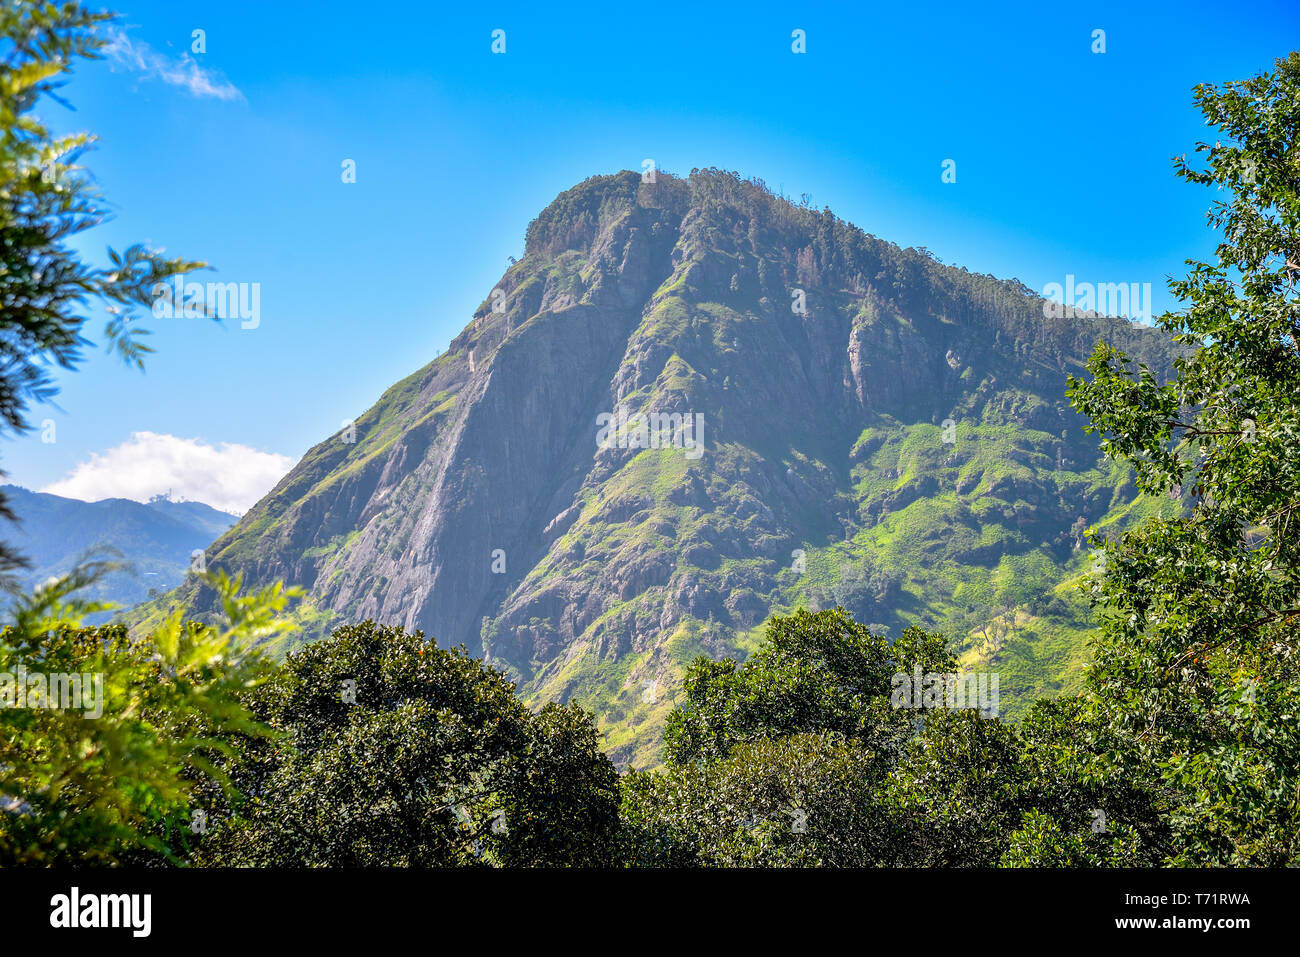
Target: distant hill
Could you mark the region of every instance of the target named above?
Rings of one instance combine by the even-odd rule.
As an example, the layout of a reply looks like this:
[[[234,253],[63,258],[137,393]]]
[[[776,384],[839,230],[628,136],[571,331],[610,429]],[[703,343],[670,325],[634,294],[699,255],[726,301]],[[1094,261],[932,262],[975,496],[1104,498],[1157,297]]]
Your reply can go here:
[[[239,517],[198,502],[157,499],[145,504],[125,499],[107,499],[91,503],[9,485],[1,489],[20,522],[0,524],[0,535],[30,561],[32,567],[18,576],[27,589],[71,569],[88,551],[104,545],[116,549],[134,571],[113,574],[101,583],[94,596],[129,607],[182,583],[195,549],[202,549],[235,524]]]

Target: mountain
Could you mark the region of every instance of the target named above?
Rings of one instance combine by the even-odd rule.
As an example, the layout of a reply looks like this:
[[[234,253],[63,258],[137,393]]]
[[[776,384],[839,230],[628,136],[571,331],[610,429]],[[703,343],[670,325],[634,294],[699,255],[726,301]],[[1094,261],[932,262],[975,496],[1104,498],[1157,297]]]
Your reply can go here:
[[[147,503],[149,507],[170,517],[182,524],[191,527],[209,537],[208,544],[235,524],[239,516],[196,501],[176,501],[159,496],[152,499]]]
[[[193,552],[204,548],[237,522],[238,517],[197,502],[177,502],[158,497],[145,504],[125,499],[107,499],[92,503],[7,485],[0,489],[19,521],[6,527],[6,538],[33,566],[18,576],[28,590],[54,576],[66,573],[90,551],[107,546],[121,553],[117,560],[130,564],[134,570],[111,573],[94,590],[94,597],[130,607],[175,587],[184,580]]]
[[[637,767],[652,763],[683,666],[696,655],[746,655],[773,612],[841,603],[860,619],[893,633],[916,621],[947,632],[967,663],[999,672],[1004,713],[1033,696],[1078,686],[1088,608],[1070,583],[1086,569],[1085,526],[1111,527],[1163,504],[1139,500],[1129,474],[1104,462],[1063,395],[1067,379],[1103,337],[1163,371],[1176,354],[1167,336],[1125,320],[1078,314],[1055,318],[1026,286],[944,265],[923,250],[901,249],[821,211],[793,205],[756,182],[708,169],[648,183],[633,171],[594,177],[561,194],[527,229],[524,258],[512,264],[446,353],[392,387],[354,424],[311,449],[276,488],[209,549],[209,561],[262,584],[279,578],[308,588],[298,641],[345,622],[372,617],[466,646],[512,674],[532,700],[575,699],[596,711],[613,757]],[[173,598],[202,615],[209,599],[189,585]],[[673,436],[640,430],[649,415]]]

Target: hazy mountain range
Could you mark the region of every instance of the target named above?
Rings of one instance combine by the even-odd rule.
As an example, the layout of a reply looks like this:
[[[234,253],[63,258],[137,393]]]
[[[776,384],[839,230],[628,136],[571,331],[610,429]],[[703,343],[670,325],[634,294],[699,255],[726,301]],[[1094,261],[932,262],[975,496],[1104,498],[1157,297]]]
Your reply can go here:
[[[1089,617],[1072,581],[1086,568],[1085,526],[1106,528],[1164,504],[1138,500],[1128,473],[1103,461],[1064,397],[1066,381],[1103,337],[1163,371],[1175,355],[1167,336],[1125,320],[1090,316],[1046,317],[1043,300],[1023,285],[941,264],[924,250],[901,249],[821,211],[792,204],[756,182],[711,170],[648,182],[632,171],[592,178],[561,194],[527,229],[524,257],[509,267],[448,351],[388,390],[353,426],[323,441],[208,551],[208,561],[263,584],[280,578],[309,590],[296,640],[309,640],[332,625],[371,617],[467,647],[513,674],[533,700],[573,698],[596,711],[616,760],[650,764],[683,667],[694,655],[745,655],[774,611],[836,604],[893,635],[914,621],[946,632],[970,664],[999,672],[1004,707],[1078,684]],[[201,614],[211,611],[199,589],[187,584],[171,598]]]
[[[203,549],[235,523],[239,517],[198,502],[157,498],[147,503],[117,498],[88,502],[7,485],[0,488],[19,521],[6,524],[6,538],[32,565],[17,576],[28,590],[54,576],[66,573],[89,552],[107,547],[117,551],[116,559],[132,568],[108,575],[93,591],[94,597],[129,607],[181,584],[195,550]]]

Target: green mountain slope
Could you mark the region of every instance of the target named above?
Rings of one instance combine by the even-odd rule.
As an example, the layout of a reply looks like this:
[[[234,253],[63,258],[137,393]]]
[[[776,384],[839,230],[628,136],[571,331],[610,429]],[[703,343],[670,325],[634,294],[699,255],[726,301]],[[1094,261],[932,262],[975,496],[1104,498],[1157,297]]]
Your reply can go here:
[[[271,493],[208,550],[209,563],[244,573],[254,584],[280,579],[308,588],[299,641],[336,624],[367,618],[423,630],[443,644],[462,643],[513,674],[534,700],[575,699],[596,711],[614,757],[639,767],[656,761],[659,734],[684,666],[694,655],[744,654],[774,611],[842,603],[861,619],[894,632],[915,621],[947,631],[967,662],[1000,672],[1004,709],[1013,714],[1023,697],[1077,685],[1087,612],[1067,583],[1085,569],[1082,528],[1120,523],[1161,503],[1137,502],[1128,475],[1104,465],[1063,396],[1066,381],[1101,337],[1116,342],[1157,369],[1168,368],[1174,352],[1166,337],[1126,321],[1092,316],[1045,317],[1042,300],[1019,283],[973,274],[877,239],[823,211],[796,207],[755,182],[712,170],[645,183],[633,172],[591,178],[560,196],[528,228],[525,257],[510,267],[447,353],[394,386],[355,425],[314,447]],[[600,447],[602,417],[620,412],[703,425],[664,448]],[[201,615],[209,600],[191,584],[174,597]]]

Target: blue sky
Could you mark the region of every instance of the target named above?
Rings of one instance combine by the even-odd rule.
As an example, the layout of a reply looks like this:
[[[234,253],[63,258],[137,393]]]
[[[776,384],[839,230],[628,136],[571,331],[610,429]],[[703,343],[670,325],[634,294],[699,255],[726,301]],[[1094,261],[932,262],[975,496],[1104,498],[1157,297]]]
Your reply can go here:
[[[1266,69],[1300,37],[1300,7],[1290,2],[1217,4],[986,4],[475,4],[458,11],[430,3],[296,5],[259,2],[123,2],[118,55],[80,68],[64,92],[77,112],[46,103],[40,113],[59,130],[87,129],[102,139],[86,160],[116,212],[115,220],[85,235],[88,255],[141,240],[217,267],[192,279],[259,283],[262,314],[255,330],[194,319],[149,319],[155,354],[142,374],[95,350],[75,374],[61,375],[57,407],[35,407],[31,421],[54,420],[55,442],[42,442],[40,431],[0,444],[0,463],[12,482],[92,499],[113,495],[142,498],[163,488],[237,509],[251,505],[303,451],[366,409],[391,384],[443,352],[522,246],[526,225],[557,193],[592,174],[639,168],[645,157],[672,173],[713,165],[756,177],[900,245],[925,245],[946,262],[1019,280],[1038,291],[1072,273],[1081,282],[1152,282],[1156,309],[1169,305],[1163,280],[1211,246],[1203,216],[1210,194],[1174,179],[1169,159],[1208,134],[1190,98],[1194,84],[1244,78]],[[792,30],[806,31],[806,54],[791,53]],[[357,183],[341,182],[343,160],[356,160]],[[506,32],[506,53],[491,53],[493,29]],[[940,181],[945,159],[956,160],[957,182]],[[195,29],[204,30],[205,53],[190,52]],[[1105,30],[1106,53],[1091,52],[1096,29]],[[102,316],[88,330],[101,342]]]

